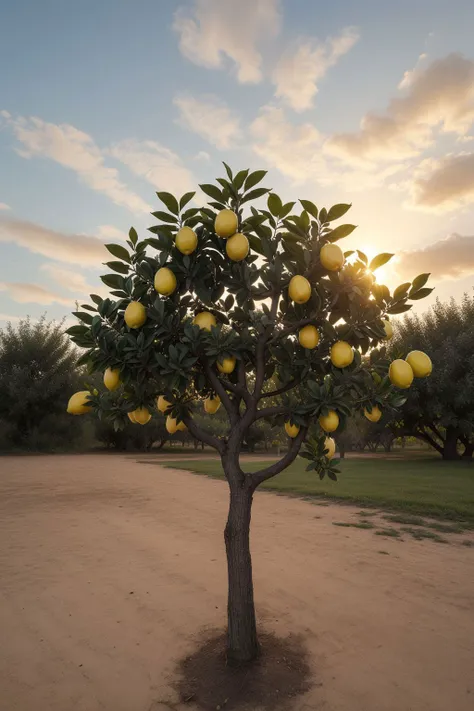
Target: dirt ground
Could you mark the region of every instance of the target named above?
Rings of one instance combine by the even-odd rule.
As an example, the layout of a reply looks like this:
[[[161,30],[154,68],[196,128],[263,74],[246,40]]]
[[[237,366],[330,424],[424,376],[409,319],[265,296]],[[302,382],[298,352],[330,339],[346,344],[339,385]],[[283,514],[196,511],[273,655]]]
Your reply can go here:
[[[173,683],[176,662],[192,652],[204,632],[225,625],[226,575],[222,533],[227,509],[226,483],[138,461],[135,456],[84,456],[0,457],[0,711],[157,711],[193,709],[192,699],[187,703],[177,698]],[[347,518],[347,506],[323,506],[264,492],[255,496],[252,537],[257,610],[261,630],[285,638],[291,631],[303,639],[311,665],[311,689],[293,703],[291,711],[471,711],[474,706],[474,548],[381,538],[368,531],[331,525]]]

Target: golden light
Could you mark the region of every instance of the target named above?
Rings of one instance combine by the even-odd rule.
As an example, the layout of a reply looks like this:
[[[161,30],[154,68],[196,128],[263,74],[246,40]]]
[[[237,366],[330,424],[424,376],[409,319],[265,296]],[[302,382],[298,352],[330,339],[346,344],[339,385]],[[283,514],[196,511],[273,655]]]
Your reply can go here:
[[[395,281],[395,276],[393,272],[393,264],[397,258],[394,256],[388,264],[375,270],[374,274],[375,274],[377,283],[381,284],[385,284],[390,287]],[[376,256],[382,252],[383,252],[392,250],[384,250],[379,247],[375,247],[371,244],[365,244],[360,249],[368,258],[368,263]]]

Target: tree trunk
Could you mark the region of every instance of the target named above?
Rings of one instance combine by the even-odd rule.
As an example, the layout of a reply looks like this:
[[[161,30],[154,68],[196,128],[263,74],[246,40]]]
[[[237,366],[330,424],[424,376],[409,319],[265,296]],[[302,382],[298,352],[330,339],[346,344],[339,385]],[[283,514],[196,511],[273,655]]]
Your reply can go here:
[[[458,430],[453,427],[446,427],[446,434],[443,452],[443,460],[455,460],[459,458],[459,455],[457,451],[457,445],[459,434]]]
[[[240,487],[236,488],[232,487],[228,518],[224,534],[228,567],[228,631],[227,656],[229,664],[240,664],[254,660],[258,655],[258,645],[253,590],[252,569],[250,549],[250,529],[251,511],[253,492]]]
[[[465,448],[463,453],[462,456],[463,459],[471,459],[473,455],[474,451],[474,443],[467,442],[464,446]]]

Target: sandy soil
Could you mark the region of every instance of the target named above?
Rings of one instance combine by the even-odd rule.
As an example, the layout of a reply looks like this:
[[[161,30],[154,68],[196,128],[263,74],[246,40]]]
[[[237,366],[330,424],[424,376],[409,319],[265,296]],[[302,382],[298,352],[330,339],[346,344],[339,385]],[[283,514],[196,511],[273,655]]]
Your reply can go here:
[[[0,711],[153,711],[191,709],[192,704],[178,703],[171,684],[175,662],[193,649],[203,630],[224,625],[226,574],[222,536],[227,504],[226,483],[137,461],[134,456],[78,456],[0,458]],[[294,704],[294,711],[470,711],[474,706],[474,549],[422,541],[398,541],[376,536],[370,531],[335,527],[332,522],[347,519],[347,506],[323,506],[262,492],[255,499],[252,538],[258,615],[262,628],[284,636],[292,631],[303,635],[311,658],[314,687]]]

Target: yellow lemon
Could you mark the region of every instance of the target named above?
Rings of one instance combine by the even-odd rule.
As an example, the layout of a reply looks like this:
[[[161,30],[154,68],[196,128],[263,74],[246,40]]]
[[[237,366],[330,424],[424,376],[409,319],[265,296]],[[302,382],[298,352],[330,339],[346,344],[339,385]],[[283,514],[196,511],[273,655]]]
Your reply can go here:
[[[341,269],[344,263],[344,256],[343,252],[339,246],[335,244],[327,243],[322,248],[320,254],[320,260],[323,267],[330,271],[337,271]]]
[[[187,427],[184,422],[185,421],[179,421],[181,422],[177,423],[177,430],[182,432],[187,431]]]
[[[212,326],[216,326],[216,318],[212,313],[208,312],[199,312],[193,320],[193,324],[198,326],[202,329],[210,331]]]
[[[162,395],[160,395],[157,399],[157,409],[162,413],[163,413],[170,407],[172,403],[166,400],[166,398]]]
[[[178,427],[176,419],[169,415],[170,416],[167,416],[165,425],[166,429],[169,434],[175,434],[178,429]]]
[[[349,366],[353,362],[354,358],[354,352],[351,346],[347,342],[343,341],[338,341],[331,347],[330,352],[330,357],[333,365],[338,368],[343,368]]]
[[[145,322],[147,317],[145,308],[142,303],[135,301],[131,301],[128,305],[125,311],[124,316],[125,322],[129,328],[138,328],[142,326]]]
[[[339,424],[339,416],[334,410],[330,410],[327,416],[321,415],[318,420],[321,428],[327,432],[332,432],[336,430]]]
[[[385,337],[388,341],[389,340],[393,337],[393,328],[391,323],[387,320],[382,320],[385,332]]]
[[[307,349],[314,349],[318,345],[320,337],[319,338],[319,333],[316,327],[312,325],[305,325],[299,332],[298,336],[300,345]]]
[[[336,451],[336,444],[334,439],[329,437],[328,436],[325,440],[324,445],[325,449],[328,450],[325,455],[330,461],[334,456]]]
[[[185,226],[180,229],[177,234],[175,240],[175,244],[177,248],[181,253],[185,255],[189,255],[195,251],[198,243],[198,239],[195,231],[190,228]]]
[[[215,218],[214,228],[217,235],[223,238],[229,238],[237,232],[238,224],[238,219],[236,213],[229,209],[222,209]]]
[[[295,275],[291,280],[289,286],[289,297],[294,301],[299,304],[304,304],[310,299],[311,295],[311,286],[309,282],[305,277],[300,275]]]
[[[421,351],[412,351],[407,355],[406,360],[411,367],[413,371],[415,377],[420,378],[428,377],[432,371],[432,364],[431,360],[428,355]]]
[[[221,404],[220,398],[216,395],[214,398],[209,397],[204,400],[204,409],[207,414],[215,414],[219,408]]]
[[[88,405],[89,396],[91,395],[90,391],[79,391],[72,395],[68,402],[67,409],[67,413],[75,415],[80,415],[85,414],[91,411],[91,405]]]
[[[113,391],[117,389],[121,384],[120,373],[120,369],[107,368],[104,374],[103,379],[104,385],[109,391]]]
[[[141,407],[132,412],[135,420],[138,424],[145,425],[150,420],[152,416],[146,407]]]
[[[133,412],[128,412],[127,415],[130,421],[135,424],[138,424],[136,419],[135,416],[134,412],[132,411]]]
[[[374,423],[378,422],[382,416],[382,412],[378,406],[373,406],[371,411],[370,413],[366,407],[364,410],[364,416],[370,421]]]
[[[167,296],[171,295],[175,291],[177,284],[176,276],[170,269],[166,267],[162,267],[156,272],[154,280],[154,287],[157,292],[162,295]]]
[[[290,438],[294,438],[298,435],[300,428],[298,425],[294,424],[292,425],[289,421],[285,423],[285,430],[287,434]]]
[[[226,241],[226,250],[227,256],[233,261],[239,262],[247,257],[249,250],[249,243],[247,237],[241,233],[236,233]]]
[[[217,361],[217,366],[218,370],[222,373],[228,374],[232,373],[235,368],[236,364],[236,358],[233,356],[229,358],[225,358],[221,361]]]
[[[409,388],[412,383],[414,375],[411,365],[403,359],[396,359],[390,364],[389,371],[389,377],[392,384],[399,388],[404,389]]]

